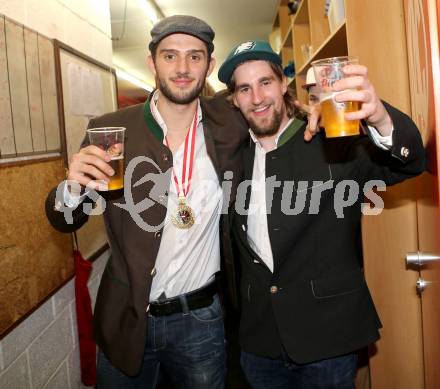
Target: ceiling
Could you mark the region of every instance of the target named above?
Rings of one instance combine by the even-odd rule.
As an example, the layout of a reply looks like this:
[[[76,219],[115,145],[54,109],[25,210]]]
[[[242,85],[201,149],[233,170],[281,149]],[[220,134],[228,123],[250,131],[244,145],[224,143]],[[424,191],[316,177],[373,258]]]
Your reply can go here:
[[[209,83],[216,91],[222,89],[223,85],[217,78],[218,68],[230,51],[233,46],[245,40],[262,39],[268,39],[279,0],[156,0],[157,11],[165,16],[184,14],[196,16],[206,21],[216,31],[214,56],[217,62],[216,68],[209,79]],[[110,0],[110,8],[113,39],[123,37],[113,42],[113,62],[116,67],[150,85],[154,87],[154,78],[148,70],[146,65],[147,49],[150,38],[149,32],[152,24],[144,11],[145,5],[150,0]],[[123,83],[118,85],[120,89],[130,89],[130,83]],[[135,90],[126,91],[133,96],[140,92]],[[124,29],[124,12],[125,14],[125,32]]]

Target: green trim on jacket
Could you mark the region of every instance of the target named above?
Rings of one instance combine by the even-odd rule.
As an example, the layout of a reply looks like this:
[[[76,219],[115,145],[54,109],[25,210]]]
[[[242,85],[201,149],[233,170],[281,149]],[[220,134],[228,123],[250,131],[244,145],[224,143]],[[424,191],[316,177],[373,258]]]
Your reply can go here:
[[[291,139],[296,133],[304,124],[305,122],[299,119],[295,118],[294,119],[288,128],[283,132],[278,141],[277,147],[281,146]]]
[[[158,141],[162,143],[164,138],[164,134],[162,129],[153,116],[150,107],[150,103],[148,99],[144,104],[143,110],[144,114],[144,119],[146,123],[146,124],[149,129],[157,139]]]

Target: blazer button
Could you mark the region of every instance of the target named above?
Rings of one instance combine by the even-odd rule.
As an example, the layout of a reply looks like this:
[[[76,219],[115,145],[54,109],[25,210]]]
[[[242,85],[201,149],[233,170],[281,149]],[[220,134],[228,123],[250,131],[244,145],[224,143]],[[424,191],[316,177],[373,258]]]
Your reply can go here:
[[[159,239],[161,236],[161,231],[158,231],[154,234],[155,238]]]
[[[150,308],[150,304],[148,304],[146,310],[147,314],[148,313]]]
[[[162,156],[162,157],[164,161],[168,161],[169,160],[169,156],[168,155],[164,153]]]
[[[272,286],[270,287],[270,291],[272,294],[276,294],[278,291],[278,287],[276,286]]]
[[[150,274],[151,274],[152,278],[153,277],[155,276],[157,272],[156,268],[153,268]]]
[[[409,149],[405,147],[402,147],[401,150],[401,156],[406,157],[404,158],[408,158],[409,154]]]

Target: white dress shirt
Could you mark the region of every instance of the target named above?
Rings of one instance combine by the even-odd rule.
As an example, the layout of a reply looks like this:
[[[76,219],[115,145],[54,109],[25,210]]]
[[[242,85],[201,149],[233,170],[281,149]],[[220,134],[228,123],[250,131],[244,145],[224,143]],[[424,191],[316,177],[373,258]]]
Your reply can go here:
[[[252,185],[247,224],[247,234],[249,245],[268,267],[273,273],[273,255],[269,236],[266,206],[266,152],[259,142],[258,139],[250,129],[249,131],[251,137],[255,144],[255,152],[252,179]],[[374,127],[368,126],[372,141],[379,147],[386,150],[391,148],[392,144],[392,130],[390,135],[385,137],[380,135]],[[280,137],[291,124],[293,120],[292,118],[278,134],[274,141],[275,148],[277,148],[278,142]]]
[[[168,202],[161,242],[155,265],[156,273],[153,278],[150,294],[150,301],[156,300],[163,294],[168,298],[192,291],[202,287],[214,278],[214,274],[220,270],[220,247],[219,224],[223,200],[222,191],[213,164],[207,153],[203,129],[202,114],[199,102],[197,110],[197,121],[193,173],[186,204],[192,208],[195,218],[195,224],[190,229],[179,229],[171,222],[171,217],[177,208],[177,193],[174,181],[171,177],[168,195]],[[166,136],[167,132],[167,127],[157,108],[158,90],[151,100],[150,107],[152,114]],[[173,153],[173,163],[174,169],[180,181],[182,172],[184,143]],[[64,191],[64,203],[70,207],[76,207],[85,198],[86,193],[81,196],[69,192],[66,185]]]
[[[150,295],[150,301],[154,301],[163,293],[169,298],[198,289],[213,279],[215,273],[220,270],[220,247],[219,224],[223,200],[221,188],[213,165],[207,153],[203,130],[202,113],[199,103],[197,111],[197,122],[193,174],[186,204],[192,208],[195,216],[195,223],[190,229],[180,229],[172,224],[171,217],[178,205],[176,188],[173,178],[170,182],[168,197],[168,205],[161,242],[155,265],[157,272],[153,279]],[[184,145],[183,143],[173,155],[173,165],[176,173],[181,180]],[[167,128],[156,106],[158,94],[156,92],[151,101],[151,111],[166,136]]]

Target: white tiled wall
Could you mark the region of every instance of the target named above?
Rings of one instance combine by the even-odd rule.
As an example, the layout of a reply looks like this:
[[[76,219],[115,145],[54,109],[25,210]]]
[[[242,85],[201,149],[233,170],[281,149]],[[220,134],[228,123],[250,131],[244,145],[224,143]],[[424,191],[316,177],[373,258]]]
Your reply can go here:
[[[112,53],[111,30],[109,0],[0,0],[0,13],[28,27],[33,29],[50,38],[55,38],[65,43],[79,51],[107,65],[112,66]]]
[[[74,284],[72,280],[38,309],[8,335],[0,341],[0,389],[60,389],[74,389],[81,388],[74,294]],[[112,51],[109,0],[0,0],[0,13],[50,38],[56,38],[79,51],[110,66],[112,65]],[[94,269],[90,278],[89,287],[94,301],[101,274],[109,253],[104,253],[94,264]]]
[[[9,334],[0,341],[0,389],[7,389],[73,389],[82,388],[80,376],[79,356],[74,294],[74,281],[72,280]],[[93,263],[93,270],[88,284],[93,302],[103,270],[110,253],[106,252]]]

